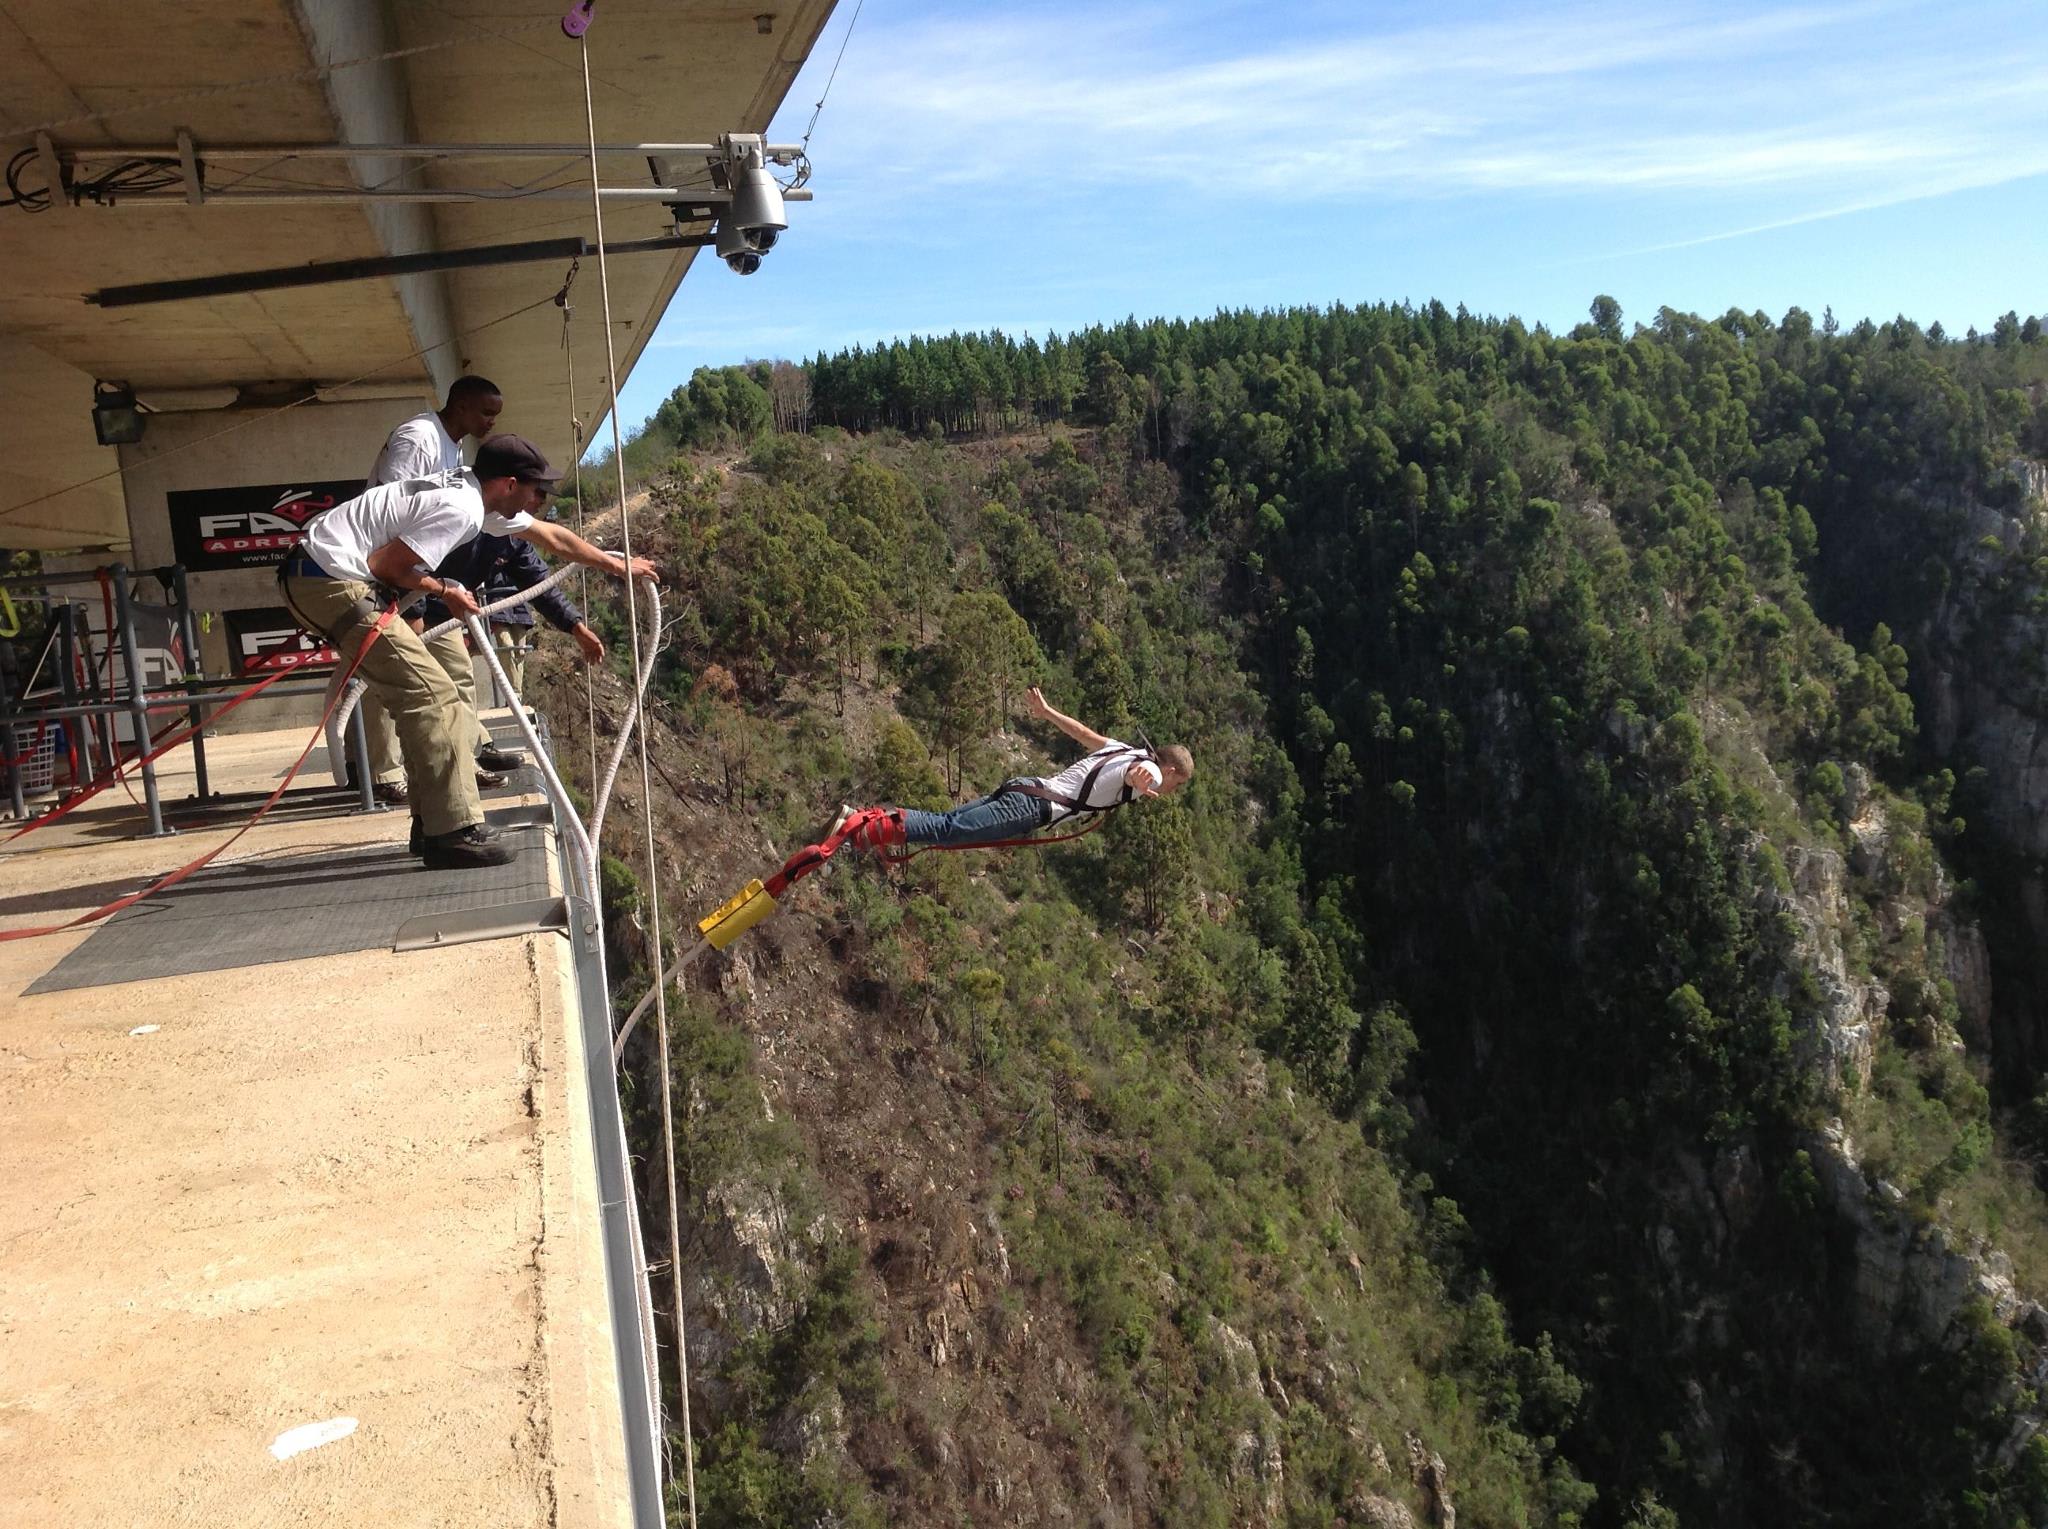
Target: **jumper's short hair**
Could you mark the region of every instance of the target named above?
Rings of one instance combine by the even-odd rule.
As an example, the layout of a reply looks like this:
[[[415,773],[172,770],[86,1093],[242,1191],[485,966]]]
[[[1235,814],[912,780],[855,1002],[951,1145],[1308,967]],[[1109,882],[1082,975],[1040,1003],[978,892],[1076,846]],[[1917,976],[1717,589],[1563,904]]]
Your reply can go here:
[[[1182,745],[1175,744],[1162,747],[1157,753],[1161,761],[1171,765],[1185,777],[1191,778],[1194,772],[1194,763],[1190,751]]]
[[[457,378],[449,387],[446,403],[450,406],[463,401],[495,395],[502,397],[502,391],[493,381],[479,375],[471,374]]]

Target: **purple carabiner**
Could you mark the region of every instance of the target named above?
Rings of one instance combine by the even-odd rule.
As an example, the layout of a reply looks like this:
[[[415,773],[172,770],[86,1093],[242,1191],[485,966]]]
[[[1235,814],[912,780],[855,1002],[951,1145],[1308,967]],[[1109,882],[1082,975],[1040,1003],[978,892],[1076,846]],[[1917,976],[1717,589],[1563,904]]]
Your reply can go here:
[[[562,17],[561,25],[564,35],[572,39],[581,38],[587,31],[591,23],[595,0],[580,0]]]

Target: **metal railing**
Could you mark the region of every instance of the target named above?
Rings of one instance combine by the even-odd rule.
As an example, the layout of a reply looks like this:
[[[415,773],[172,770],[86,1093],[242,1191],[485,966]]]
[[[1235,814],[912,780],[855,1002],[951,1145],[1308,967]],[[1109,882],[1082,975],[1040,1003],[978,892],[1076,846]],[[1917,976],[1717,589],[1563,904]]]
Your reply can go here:
[[[0,737],[12,814],[21,821],[29,817],[24,787],[23,732],[56,721],[86,722],[81,757],[91,768],[90,785],[103,784],[122,767],[122,746],[109,722],[127,716],[139,757],[149,836],[166,836],[160,789],[151,753],[151,714],[182,710],[191,726],[196,800],[212,799],[206,754],[205,712],[231,702],[256,681],[231,677],[208,677],[199,657],[198,629],[182,564],[139,571],[161,582],[170,594],[177,635],[184,649],[186,673],[169,687],[151,691],[144,681],[128,567],[118,563],[101,568],[14,576],[0,579],[0,591],[42,591],[46,606],[58,615],[59,704],[29,703],[0,688]],[[114,627],[106,639],[119,645],[123,682],[117,694],[110,651],[103,695],[96,662],[91,671],[91,695],[78,684],[79,608],[74,602],[52,598],[50,589],[96,584],[106,591]],[[377,811],[363,722],[359,707],[348,729],[360,810]],[[272,683],[259,699],[279,699],[326,693],[326,682]]]

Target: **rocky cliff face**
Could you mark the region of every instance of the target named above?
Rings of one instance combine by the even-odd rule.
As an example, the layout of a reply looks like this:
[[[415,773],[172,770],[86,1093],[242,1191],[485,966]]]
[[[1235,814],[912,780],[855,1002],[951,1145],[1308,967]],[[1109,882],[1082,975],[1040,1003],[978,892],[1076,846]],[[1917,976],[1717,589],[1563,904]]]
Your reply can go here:
[[[1961,1239],[1940,1225],[1907,1215],[1904,1195],[1896,1186],[1867,1174],[1859,1158],[1857,1145],[1839,1119],[1829,1121],[1808,1143],[1824,1198],[1855,1231],[1857,1244],[1852,1310],[1858,1328],[1869,1340],[1887,1348],[1951,1335],[1967,1303],[1982,1298],[1996,1319],[2037,1344],[2048,1338],[2048,1311],[2015,1290],[2010,1258],[1981,1239]]]
[[[2003,509],[1975,500],[1959,505],[1952,581],[1908,640],[1916,659],[1915,691],[1929,745],[1961,778],[1979,770],[1962,802],[1981,844],[1997,862],[1991,912],[2000,933],[1994,954],[1978,942],[1950,946],[1950,974],[1959,991],[1980,993],[1995,975],[2001,999],[1994,1013],[1985,1002],[1986,1036],[2001,1074],[2008,1079],[2032,1078],[2048,1066],[2048,925],[2048,677],[2038,605],[2048,596],[2048,582],[2031,561],[2048,542],[2048,463],[2022,459],[2008,466],[2001,488],[2014,501]]]
[[[1864,1173],[1855,1143],[1838,1119],[1806,1144],[1828,1202],[1856,1232],[1857,1244],[1856,1301],[1864,1335],[1885,1345],[1937,1337],[1948,1329],[1965,1300],[1984,1293],[2003,1323],[2038,1322],[2048,1338],[2048,1316],[2014,1294],[2010,1261],[1989,1245],[1954,1246],[1938,1225],[1917,1224],[1904,1214],[1901,1190]],[[1801,931],[1795,955],[1820,991],[1820,1011],[1802,1040],[1807,1064],[1819,1072],[1831,1091],[1861,1092],[1867,1085],[1892,1002],[1885,983],[1850,970],[1843,938],[1854,916],[1847,873],[1873,874],[1889,833],[1881,805],[1862,782],[1851,780],[1848,855],[1800,845],[1784,851],[1790,886],[1762,894],[1767,910],[1789,914]],[[1988,1030],[1992,1010],[1987,948],[1979,929],[1948,906],[1946,880],[1937,876],[1936,901],[1885,910],[1893,919],[1923,918],[1944,952],[1948,972],[1956,987],[1963,1034],[1942,1025],[1930,1043],[1965,1049],[1969,1033]]]
[[[1909,1205],[1904,1191],[1868,1169],[1847,1125],[1835,1118],[1804,1142],[1822,1205],[1845,1231],[1835,1290],[1860,1342],[1876,1353],[1905,1356],[1936,1347],[1959,1351],[1986,1320],[2009,1332],[2022,1359],[2021,1377],[1998,1399],[2012,1420],[2001,1453],[2009,1459],[2048,1421],[2048,1410],[2032,1398],[2048,1375],[2048,1311],[2014,1287],[2012,1260],[1986,1239],[1965,1236]],[[1866,1091],[1894,1004],[1885,983],[1860,971],[1850,957],[1851,932],[1872,882],[1882,882],[1898,830],[1865,772],[1851,768],[1843,803],[1844,849],[1777,845],[1786,875],[1758,895],[1761,911],[1783,915],[1797,927],[1785,987],[1804,972],[1818,1001],[1796,1042],[1801,1060],[1835,1096]],[[1723,1302],[1677,1252],[1688,1229],[1710,1263],[1720,1261],[1751,1222],[1758,1187],[1753,1159],[1739,1144],[1706,1159],[1685,1159],[1668,1187],[1656,1244],[1675,1298],[1693,1312],[1692,1330],[1710,1343],[1723,1325]],[[1915,1043],[1981,1053],[1995,1032],[1991,952],[1983,932],[1952,905],[1950,879],[1937,868],[1929,897],[1895,896],[1874,909],[1878,924],[1891,933],[1909,922],[1925,927],[1931,964],[1955,988],[1957,1027],[1941,1022]],[[1704,1397],[1687,1445],[1703,1463],[1717,1464],[1730,1420]],[[2026,725],[2048,734],[2048,685],[2043,685],[2039,723],[1982,708],[1976,715],[1985,734]],[[2039,783],[2008,775],[2000,789],[2039,790],[2032,811],[2048,811],[2048,751]],[[1728,729],[1734,719],[1709,708],[1709,725]],[[2048,858],[2032,874],[2048,886]],[[1751,852],[1763,857],[1765,840],[1758,834]]]
[[[1819,1071],[1830,1090],[1856,1086],[1869,1078],[1877,1037],[1889,1005],[1889,993],[1881,983],[1852,977],[1845,957],[1843,933],[1851,921],[1843,856],[1830,850],[1791,846],[1783,855],[1792,885],[1786,893],[1765,893],[1766,910],[1788,912],[1801,929],[1796,957],[1819,987],[1821,1008],[1813,1028],[1801,1038],[1807,1064]]]

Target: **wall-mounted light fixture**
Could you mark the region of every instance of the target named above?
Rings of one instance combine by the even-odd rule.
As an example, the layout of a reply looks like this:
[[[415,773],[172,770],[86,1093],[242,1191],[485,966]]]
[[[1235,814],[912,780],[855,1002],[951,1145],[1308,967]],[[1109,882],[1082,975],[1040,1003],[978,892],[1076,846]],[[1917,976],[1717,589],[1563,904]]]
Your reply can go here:
[[[101,446],[137,444],[143,437],[146,420],[139,407],[133,389],[125,384],[96,383],[93,416],[96,438]]]

